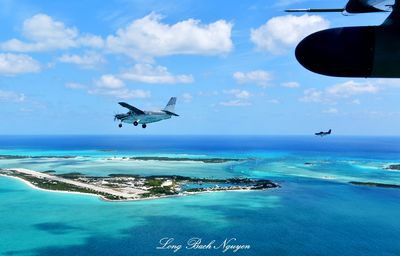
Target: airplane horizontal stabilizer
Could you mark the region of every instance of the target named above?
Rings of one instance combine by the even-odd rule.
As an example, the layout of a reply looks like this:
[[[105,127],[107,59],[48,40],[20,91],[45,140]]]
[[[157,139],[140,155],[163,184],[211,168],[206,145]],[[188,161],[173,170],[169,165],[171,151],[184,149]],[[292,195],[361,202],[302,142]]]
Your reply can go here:
[[[167,110],[162,110],[163,112],[169,115],[176,116],[180,116],[178,114],[171,112]]]

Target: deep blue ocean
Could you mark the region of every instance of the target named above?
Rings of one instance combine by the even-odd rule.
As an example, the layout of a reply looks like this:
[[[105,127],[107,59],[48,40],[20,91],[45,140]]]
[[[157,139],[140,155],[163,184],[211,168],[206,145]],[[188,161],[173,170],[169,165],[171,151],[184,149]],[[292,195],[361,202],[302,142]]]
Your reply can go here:
[[[0,177],[0,255],[336,255],[400,255],[400,189],[371,187],[351,185],[349,181],[366,181],[400,185],[400,171],[386,169],[387,165],[400,163],[400,137],[368,137],[330,136],[326,137],[298,136],[0,136],[0,155],[37,156],[33,158],[0,159],[0,168],[26,168],[38,171],[54,170],[58,173],[78,171],[88,175],[107,175],[113,173],[123,173],[147,175],[164,174],[198,177],[247,177],[261,179],[270,179],[280,184],[281,188],[264,191],[240,192],[222,192],[136,202],[105,202],[94,196],[59,193],[36,190],[17,180],[7,177]],[[245,161],[214,164],[189,161],[122,161],[124,156],[160,156],[206,158],[218,157],[243,158]],[[236,252],[229,250],[224,253],[221,247],[215,246],[208,249],[207,244],[219,245],[230,239],[232,244],[249,246]],[[171,239],[171,245],[182,245],[179,250],[156,248],[162,247],[160,241]],[[189,240],[198,238],[203,246],[192,248],[186,244]],[[73,156],[76,158],[61,158],[65,156]]]

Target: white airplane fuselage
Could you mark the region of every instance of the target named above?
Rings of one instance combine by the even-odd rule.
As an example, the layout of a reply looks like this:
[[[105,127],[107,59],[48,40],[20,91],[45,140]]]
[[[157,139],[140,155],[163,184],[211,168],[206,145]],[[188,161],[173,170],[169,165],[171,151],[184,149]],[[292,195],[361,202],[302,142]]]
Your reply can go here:
[[[171,115],[164,113],[166,112],[158,111],[143,111],[146,113],[143,115],[137,115],[130,111],[131,112],[129,112],[125,114],[119,114],[117,115],[119,120],[121,120],[121,122],[133,124],[135,121],[139,124],[145,124],[152,123],[171,118]]]

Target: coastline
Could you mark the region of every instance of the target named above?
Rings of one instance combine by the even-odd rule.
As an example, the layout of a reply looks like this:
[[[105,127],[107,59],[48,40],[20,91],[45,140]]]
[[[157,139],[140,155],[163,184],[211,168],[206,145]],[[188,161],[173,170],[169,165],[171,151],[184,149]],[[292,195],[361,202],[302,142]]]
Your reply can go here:
[[[8,175],[0,174],[0,177],[3,177],[15,179],[20,181],[24,183],[31,188],[37,190],[45,192],[65,193],[71,194],[86,195],[100,197],[99,195],[94,194],[90,193],[86,193],[74,191],[53,190],[44,189],[36,186],[28,181],[23,179],[19,177],[13,176]]]
[[[11,175],[3,174],[0,173],[0,177],[9,177],[21,181],[25,184],[31,188],[41,191],[46,192],[67,193],[71,194],[84,195],[96,196],[101,200],[107,202],[120,202],[139,201],[160,199],[167,198],[186,196],[215,192],[228,192],[233,191],[240,192],[238,191],[246,192],[244,191],[266,190],[272,188],[281,187],[277,184],[273,183],[274,187],[265,188],[261,189],[253,189],[250,187],[239,188],[235,189],[219,190],[210,190],[188,191],[183,191],[176,194],[167,194],[153,195],[146,197],[129,197],[116,199],[112,199],[108,198],[104,195],[96,193],[88,193],[77,191],[62,190],[52,189],[48,189],[37,186],[29,181],[23,178]],[[18,168],[8,169],[24,173],[28,172],[32,175],[48,177],[49,179],[50,175],[48,174],[31,170]],[[65,181],[62,177],[61,179]],[[114,191],[119,192],[120,191]]]

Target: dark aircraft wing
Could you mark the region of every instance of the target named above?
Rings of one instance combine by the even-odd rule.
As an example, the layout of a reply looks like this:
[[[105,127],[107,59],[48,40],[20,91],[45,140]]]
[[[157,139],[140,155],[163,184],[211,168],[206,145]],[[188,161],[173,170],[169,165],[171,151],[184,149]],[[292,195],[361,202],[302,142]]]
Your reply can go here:
[[[134,113],[138,115],[142,115],[146,113],[145,112],[139,109],[124,102],[119,102],[119,104],[123,107],[128,109]]]
[[[400,4],[400,0],[349,0],[345,7],[343,8],[321,9],[290,9],[285,11],[290,12],[336,12],[357,13],[383,12],[392,11],[392,7],[396,5],[396,4]]]
[[[380,12],[391,11],[393,6],[397,0],[349,0],[347,4],[346,3],[345,11],[349,13],[363,13],[376,12]]]

